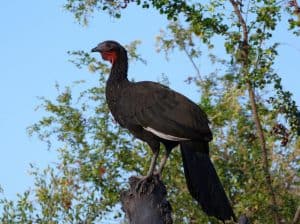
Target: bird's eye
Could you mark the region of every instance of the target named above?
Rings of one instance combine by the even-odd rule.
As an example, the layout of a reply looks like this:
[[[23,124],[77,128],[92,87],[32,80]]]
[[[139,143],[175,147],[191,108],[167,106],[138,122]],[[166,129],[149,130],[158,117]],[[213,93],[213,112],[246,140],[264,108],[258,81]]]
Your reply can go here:
[[[109,51],[112,51],[113,49],[113,45],[109,44],[108,43],[107,47]]]

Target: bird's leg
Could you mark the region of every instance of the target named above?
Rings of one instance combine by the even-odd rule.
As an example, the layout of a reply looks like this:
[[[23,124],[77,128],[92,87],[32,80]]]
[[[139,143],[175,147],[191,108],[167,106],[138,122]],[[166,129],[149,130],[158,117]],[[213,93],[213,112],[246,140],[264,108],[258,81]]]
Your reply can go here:
[[[159,150],[155,150],[153,153],[153,154],[150,165],[149,169],[146,176],[145,177],[147,178],[153,175],[157,161],[157,159],[159,154]]]
[[[142,176],[138,182],[135,187],[135,190],[138,192],[142,192],[143,190],[143,186],[150,177],[152,177],[154,172],[157,161],[157,160],[159,153],[159,147],[157,150],[153,150],[152,148],[153,154],[150,165],[149,169],[146,176]]]
[[[171,152],[171,151],[170,149],[166,149],[166,151],[160,163],[159,168],[157,172],[157,173],[160,177],[162,173],[168,159]]]

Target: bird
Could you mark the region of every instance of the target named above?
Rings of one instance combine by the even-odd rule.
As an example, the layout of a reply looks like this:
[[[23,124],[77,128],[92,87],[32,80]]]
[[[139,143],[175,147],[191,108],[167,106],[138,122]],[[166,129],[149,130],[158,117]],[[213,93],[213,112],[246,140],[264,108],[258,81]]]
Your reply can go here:
[[[164,145],[165,153],[156,172],[161,175],[170,154],[173,148],[180,146],[183,164],[183,168],[188,189],[191,195],[200,205],[203,211],[209,216],[213,216],[222,221],[236,219],[232,208],[209,155],[209,143],[213,138],[212,133],[209,127],[209,121],[205,112],[195,103],[183,95],[162,84],[156,82],[148,81],[133,82],[128,80],[128,58],[126,49],[119,42],[112,40],[108,40],[100,43],[90,51],[100,53],[102,59],[111,63],[111,68],[109,76],[106,82],[106,88],[105,92],[107,104],[112,115],[116,121],[122,127],[128,130],[135,137],[147,143],[151,149],[153,153],[149,169],[145,178],[148,178],[154,175],[161,144]]]

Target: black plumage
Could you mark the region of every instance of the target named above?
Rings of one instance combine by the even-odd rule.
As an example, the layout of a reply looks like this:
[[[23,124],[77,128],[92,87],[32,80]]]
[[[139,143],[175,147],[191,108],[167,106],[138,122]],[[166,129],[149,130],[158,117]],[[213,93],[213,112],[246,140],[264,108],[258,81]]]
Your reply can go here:
[[[235,219],[234,214],[226,195],[212,163],[209,157],[209,147],[208,142],[212,140],[212,134],[208,125],[209,122],[206,115],[200,108],[200,107],[186,97],[179,93],[174,91],[167,87],[158,83],[148,81],[138,82],[131,82],[127,79],[128,63],[127,53],[124,47],[114,41],[106,41],[101,43],[91,51],[101,53],[103,59],[111,62],[112,66],[106,87],[106,97],[109,108],[116,121],[123,127],[129,130],[135,137],[147,142],[154,154],[146,177],[153,175],[161,143],[166,147],[166,153],[160,165],[158,172],[161,172],[171,151],[175,146],[180,145],[183,159],[183,163],[186,180],[188,188],[192,196],[198,201],[202,208],[208,215],[213,216],[221,220]]]

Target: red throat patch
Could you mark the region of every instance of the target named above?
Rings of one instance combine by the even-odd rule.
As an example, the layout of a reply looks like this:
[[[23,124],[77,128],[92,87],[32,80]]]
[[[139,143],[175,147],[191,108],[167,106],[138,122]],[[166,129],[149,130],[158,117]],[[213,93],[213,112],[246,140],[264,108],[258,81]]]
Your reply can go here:
[[[117,58],[117,55],[115,51],[111,51],[109,52],[102,52],[101,54],[103,59],[111,62],[111,64],[115,64],[114,63]]]

